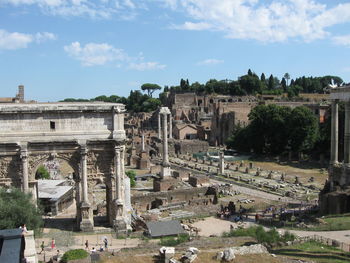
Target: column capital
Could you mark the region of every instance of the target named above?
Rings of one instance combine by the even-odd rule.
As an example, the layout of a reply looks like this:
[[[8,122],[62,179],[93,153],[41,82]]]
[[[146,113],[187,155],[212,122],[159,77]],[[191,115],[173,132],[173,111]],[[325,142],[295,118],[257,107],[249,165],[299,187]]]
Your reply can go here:
[[[81,156],[86,156],[88,152],[88,150],[85,144],[83,147],[81,144],[81,147],[80,152]]]

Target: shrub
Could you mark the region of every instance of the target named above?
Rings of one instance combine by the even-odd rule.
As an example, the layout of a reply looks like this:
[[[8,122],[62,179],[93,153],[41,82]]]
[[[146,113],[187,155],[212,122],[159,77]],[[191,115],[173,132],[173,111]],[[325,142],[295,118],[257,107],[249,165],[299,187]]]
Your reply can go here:
[[[252,227],[244,229],[231,230],[230,232],[224,232],[222,236],[226,237],[249,236],[254,238],[260,243],[266,243],[270,244],[280,242],[294,241],[295,239],[295,235],[287,231],[282,235],[280,236],[276,229],[274,228],[268,231],[267,231],[261,226],[257,226],[259,227]]]
[[[127,170],[125,174],[130,178],[130,187],[135,187],[136,185],[136,181],[135,176],[136,178],[136,172],[132,170]]]
[[[89,256],[89,253],[83,249],[73,249],[75,250],[70,250],[64,253],[64,254],[61,260],[64,263],[66,263],[71,260],[83,259]]]
[[[37,170],[35,177],[37,179],[50,179],[50,175],[48,171],[45,167],[46,166],[41,165]]]

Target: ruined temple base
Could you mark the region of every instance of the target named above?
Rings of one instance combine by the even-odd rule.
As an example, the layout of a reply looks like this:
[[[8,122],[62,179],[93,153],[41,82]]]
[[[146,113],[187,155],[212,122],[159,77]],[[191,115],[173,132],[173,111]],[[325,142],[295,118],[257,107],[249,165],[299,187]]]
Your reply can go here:
[[[93,230],[93,222],[89,219],[82,219],[82,221],[80,223],[80,230],[83,232],[93,232],[94,228]]]
[[[122,234],[122,235],[127,234],[128,230],[128,227],[125,219],[123,218],[117,218],[119,219],[115,219],[113,223],[113,228],[115,231],[117,235]]]
[[[350,211],[350,188],[348,188],[344,190],[339,190],[323,194],[320,194],[319,202],[320,204],[320,212],[323,214],[338,214],[349,213]]]
[[[169,178],[157,179],[156,178],[153,182],[153,190],[156,192],[160,192],[165,191],[174,190],[174,189],[179,182],[180,181],[176,179],[171,177],[167,177]]]

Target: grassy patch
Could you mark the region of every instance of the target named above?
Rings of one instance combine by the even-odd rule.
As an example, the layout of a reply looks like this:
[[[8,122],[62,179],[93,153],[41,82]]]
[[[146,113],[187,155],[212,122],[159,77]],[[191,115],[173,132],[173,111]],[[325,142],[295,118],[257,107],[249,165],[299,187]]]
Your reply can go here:
[[[64,253],[64,254],[61,260],[64,263],[65,263],[71,260],[84,259],[88,257],[89,255],[89,253],[83,249],[76,249],[74,250],[70,250]]]
[[[299,259],[302,258],[306,260],[311,260],[318,263],[346,263],[350,262],[350,253],[344,252],[340,250],[330,246],[324,245],[321,243],[313,241],[295,245],[281,248],[273,251],[276,255],[281,255]]]
[[[175,246],[189,241],[189,235],[187,234],[180,234],[179,236],[175,237],[167,237],[161,238],[159,244],[162,246]]]
[[[303,219],[310,227],[296,227],[297,223],[297,220],[293,221],[284,222],[282,223],[277,220],[261,221],[260,223],[267,226],[272,227],[270,226],[280,227],[297,230],[318,231],[331,231],[346,230],[350,230],[350,214],[343,214],[341,215],[331,215],[320,218],[316,218],[315,216],[305,217]]]
[[[226,237],[249,236],[254,238],[260,243],[267,243],[271,244],[279,242],[283,242],[292,241],[295,239],[295,235],[290,233],[287,231],[282,235],[280,236],[276,229],[272,229],[268,231],[265,231],[263,227],[259,226],[257,227],[252,227],[244,229],[231,230],[230,232],[224,232],[222,236]]]

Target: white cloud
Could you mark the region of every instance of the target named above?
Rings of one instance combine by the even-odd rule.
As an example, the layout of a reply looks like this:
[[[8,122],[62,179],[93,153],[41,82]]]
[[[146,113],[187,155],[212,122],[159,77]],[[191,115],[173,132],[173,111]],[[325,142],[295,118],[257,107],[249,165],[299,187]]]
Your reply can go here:
[[[158,0],[164,3],[168,7],[183,12],[189,17],[188,21],[173,27],[178,29],[191,30],[214,30],[223,32],[227,38],[238,39],[252,39],[264,42],[281,42],[291,39],[310,41],[324,38],[330,35],[328,28],[334,25],[348,23],[350,22],[350,3],[338,4],[333,7],[329,7],[314,0],[277,0],[269,1],[247,0]]]
[[[144,9],[145,7],[143,1],[127,0],[0,0],[1,4],[15,5],[13,6],[30,5],[34,5],[38,7],[43,13],[50,15],[56,15],[68,17],[69,16],[80,16],[78,17],[87,16],[93,18],[98,18],[107,19],[115,15],[122,19],[131,19],[137,15],[136,9]]]
[[[199,61],[197,64],[197,65],[202,66],[215,65],[220,64],[225,62],[223,60],[213,59],[206,59],[202,61]]]
[[[14,50],[17,49],[26,48],[30,42],[31,43],[33,40],[33,36],[29,34],[25,34],[16,32],[11,33],[4,30],[0,30],[0,49]]]
[[[128,68],[140,71],[152,70],[163,69],[167,66],[166,65],[160,64],[157,62],[141,62],[137,63],[130,63]]]
[[[333,37],[333,42],[338,45],[341,45],[350,47],[350,35],[342,35],[344,36],[339,36]]]
[[[37,43],[41,43],[49,40],[56,40],[57,38],[57,36],[55,34],[47,32],[39,32],[35,34],[35,39]]]
[[[156,62],[144,62],[144,58],[142,53],[135,57],[130,56],[122,49],[116,48],[109,44],[105,43],[89,43],[83,46],[78,42],[74,42],[69,45],[64,46],[64,49],[67,54],[77,60],[80,61],[83,66],[94,66],[105,65],[111,63],[120,67],[124,67],[130,69],[142,71],[149,70],[163,69],[166,66]]]
[[[100,44],[94,43],[89,43],[82,47],[79,42],[74,42],[67,46],[64,46],[64,50],[65,50],[67,54],[81,62],[83,66],[88,66],[103,65],[109,62],[118,61],[124,61],[128,59],[127,54],[121,49],[117,49],[110,45],[105,43]]]
[[[57,37],[53,34],[48,32],[39,32],[33,35],[32,34],[28,34],[15,32],[7,32],[6,30],[0,29],[0,49],[9,50],[14,50],[18,49],[27,48],[28,45],[34,41],[38,43],[45,42],[43,41],[50,40],[55,40],[56,38]]]

